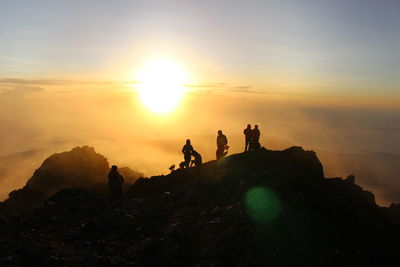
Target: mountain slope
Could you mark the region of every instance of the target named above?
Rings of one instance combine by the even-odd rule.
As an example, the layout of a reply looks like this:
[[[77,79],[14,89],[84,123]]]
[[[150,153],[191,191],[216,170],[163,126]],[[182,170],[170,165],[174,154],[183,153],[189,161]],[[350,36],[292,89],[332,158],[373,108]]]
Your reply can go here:
[[[77,147],[68,152],[58,153],[54,154],[45,160],[39,168],[35,170],[33,175],[22,189],[12,191],[9,196],[0,206],[0,210],[4,213],[12,215],[20,214],[31,209],[46,200],[61,189],[68,187],[76,187],[105,196],[108,195],[107,176],[109,169],[109,164],[106,158],[100,154],[95,152],[94,148],[86,146]],[[121,171],[125,178],[127,184],[133,184],[136,179],[143,176],[143,174],[133,171],[125,166]]]
[[[320,159],[324,164],[324,168],[328,177],[339,176],[344,173],[351,173],[358,177],[358,183],[369,187],[374,193],[377,199],[383,205],[387,205],[393,202],[400,202],[400,185],[399,181],[400,175],[400,166],[398,163],[400,160],[400,155],[394,154],[365,151],[356,153],[338,153],[322,151],[318,151],[318,155]]]
[[[400,227],[395,206],[391,209],[381,208],[375,204],[374,196],[354,183],[354,177],[329,179],[325,179],[322,166],[315,153],[298,147],[293,147],[283,151],[262,150],[258,152],[236,154],[219,161],[208,162],[199,168],[178,170],[168,175],[139,179],[130,187],[124,200],[108,204],[96,195],[77,189],[64,189],[53,196],[42,206],[23,216],[12,218],[4,218],[0,224],[2,234],[0,241],[0,264],[9,265],[111,266],[341,266],[396,266]]]

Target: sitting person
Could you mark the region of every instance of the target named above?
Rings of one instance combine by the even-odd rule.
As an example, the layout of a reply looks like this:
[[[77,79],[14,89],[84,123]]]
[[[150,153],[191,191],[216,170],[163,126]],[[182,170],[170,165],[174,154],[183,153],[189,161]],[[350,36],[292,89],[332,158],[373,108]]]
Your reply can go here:
[[[192,156],[194,156],[194,160],[192,160],[190,165],[192,168],[193,164],[195,167],[199,167],[202,163],[202,158],[201,156],[197,151],[193,150],[192,152]]]

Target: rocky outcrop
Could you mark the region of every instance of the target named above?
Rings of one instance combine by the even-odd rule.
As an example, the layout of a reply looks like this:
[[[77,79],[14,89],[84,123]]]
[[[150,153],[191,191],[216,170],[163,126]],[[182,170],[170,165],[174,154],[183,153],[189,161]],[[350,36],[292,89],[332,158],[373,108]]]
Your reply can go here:
[[[326,179],[323,174],[322,166],[314,152],[294,147],[283,151],[272,151],[264,150],[233,155],[222,160],[209,162],[200,167],[174,171],[168,175],[139,179],[130,189],[125,199],[108,204],[94,194],[76,189],[64,189],[30,213],[19,217],[0,219],[1,232],[6,234],[0,236],[0,261],[2,265],[83,266],[167,266],[397,266],[398,241],[400,237],[400,225],[388,210],[376,205],[373,195],[355,184],[355,177]],[[393,204],[392,210],[399,208]]]
[[[109,171],[109,164],[106,158],[94,150],[94,148],[87,146],[82,147],[77,147],[67,152],[57,153],[47,158],[28,181],[26,185],[21,189],[15,190],[10,193],[8,199],[1,204],[0,208],[3,213],[11,215],[21,214],[42,203],[51,196],[63,188],[80,188],[106,197],[108,193],[107,182],[107,175]],[[144,175],[126,167],[121,169],[121,173],[124,175],[127,184],[133,184],[136,179]]]

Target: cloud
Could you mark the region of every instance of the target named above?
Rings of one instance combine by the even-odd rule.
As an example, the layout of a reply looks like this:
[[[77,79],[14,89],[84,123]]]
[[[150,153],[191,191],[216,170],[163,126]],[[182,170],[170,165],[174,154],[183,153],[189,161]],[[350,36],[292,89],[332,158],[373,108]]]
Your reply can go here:
[[[181,112],[175,116],[156,118],[142,109],[134,94],[110,90],[116,83],[88,95],[84,86],[71,89],[67,86],[53,91],[58,93],[68,89],[72,94],[68,96],[57,94],[45,94],[30,101],[23,101],[24,97],[41,92],[46,86],[39,83],[32,85],[34,80],[7,80],[20,83],[0,94],[1,103],[0,108],[0,120],[5,125],[0,132],[0,153],[4,154],[27,150],[45,150],[51,153],[63,151],[77,145],[89,144],[95,147],[117,165],[129,166],[153,175],[168,171],[167,167],[181,160],[180,148],[182,141],[190,137],[203,156],[205,161],[213,158],[215,151],[215,130],[221,128],[228,134],[232,153],[242,151],[242,128],[248,123],[256,124],[270,136],[275,136],[310,149],[349,152],[361,149],[367,150],[397,153],[400,149],[398,130],[400,126],[399,110],[372,109],[338,106],[327,101],[322,103],[313,100],[305,101],[285,97],[281,97],[282,93],[277,92],[278,97],[267,95],[268,91],[259,92],[257,88],[247,85],[220,83],[192,85],[189,96],[181,103]],[[399,201],[394,189],[390,193],[387,189],[398,188],[394,184],[395,180],[380,177],[389,177],[390,173],[383,168],[375,171],[376,175],[369,179],[365,179],[363,173],[357,173],[354,167],[361,166],[378,165],[378,162],[387,162],[380,157],[359,165],[331,166],[332,175],[345,176],[352,173],[357,175],[359,181],[366,185],[384,190],[382,195],[390,201]],[[24,166],[22,162],[19,167],[28,174],[42,161],[35,159],[34,164]],[[154,141],[155,137],[178,140],[173,142],[161,141]],[[382,186],[375,181],[387,181],[387,187]],[[240,135],[235,142],[234,134]],[[30,177],[20,174],[21,179]],[[202,94],[198,92],[209,92],[210,95]],[[208,135],[204,139],[199,135]],[[91,86],[96,89],[101,86]]]
[[[81,85],[103,85],[107,86],[120,85],[130,85],[138,83],[138,82],[134,80],[122,81],[107,81],[85,80],[77,80],[55,79],[29,79],[9,78],[0,78],[0,85],[10,86],[23,85],[27,85],[34,86],[32,85],[41,86],[58,86]]]
[[[44,87],[49,86],[76,86],[80,85],[89,86],[102,86],[123,88],[127,87],[131,88],[131,87],[139,82],[135,80],[120,81],[116,81],[76,80],[54,79],[29,79],[7,78],[2,78],[0,81],[0,85],[6,86],[8,88],[19,86],[40,86]],[[192,84],[184,84],[188,88],[192,88],[192,93],[209,94],[216,92],[231,92],[238,93],[261,94],[270,94],[270,91],[262,90],[256,90],[253,86],[247,85],[234,85],[224,82],[218,82],[216,83]]]
[[[257,94],[269,94],[273,93],[271,91],[261,90],[253,90],[255,89],[251,86],[235,86],[237,87],[232,87],[228,89],[229,91],[234,92],[242,93]]]
[[[0,79],[0,84],[3,85],[37,85],[41,86],[50,85],[64,85],[66,81],[62,80],[56,80],[36,79],[24,79],[6,78],[2,78],[4,79]]]
[[[209,88],[207,89],[216,88],[224,88],[229,84],[225,83],[222,83],[222,82],[220,83],[214,83],[198,84],[187,84],[184,86],[191,88]]]
[[[5,100],[20,99],[27,95],[39,92],[44,90],[44,89],[40,87],[24,86],[15,86],[14,89],[10,90],[3,90],[0,94],[0,100]]]
[[[220,82],[221,83],[217,83],[195,84],[188,84],[185,86],[191,88],[196,89],[191,92],[202,93],[211,94],[214,92],[220,91],[227,92],[241,93],[258,94],[271,94],[272,92],[264,90],[256,90],[253,86],[245,85],[233,85],[228,83]]]
[[[194,93],[211,94],[215,92],[226,92],[239,93],[254,94],[258,95],[263,94],[269,94],[276,93],[269,90],[261,90],[249,85],[235,85],[224,82],[218,82],[220,83],[216,83],[194,84],[187,84],[186,87],[195,89],[191,92]]]

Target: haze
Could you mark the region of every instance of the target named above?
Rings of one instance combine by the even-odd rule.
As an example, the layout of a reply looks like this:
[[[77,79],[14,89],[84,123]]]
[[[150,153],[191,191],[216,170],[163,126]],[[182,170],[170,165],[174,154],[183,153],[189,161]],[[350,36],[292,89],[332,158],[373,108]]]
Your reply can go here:
[[[258,124],[263,134],[262,141],[267,148],[283,149],[293,144],[317,151],[324,164],[327,177],[344,176],[355,173],[357,182],[374,192],[381,204],[400,201],[397,162],[400,146],[400,52],[400,3],[395,1],[253,1],[5,1],[0,2],[0,155],[0,198],[4,199],[11,190],[22,186],[46,157],[53,153],[68,150],[77,145],[92,145],[113,164],[128,166],[149,175],[167,173],[169,165],[182,161],[181,148],[188,137],[205,160],[214,160],[216,131],[222,129],[231,143],[231,153],[241,152],[244,146],[242,132],[247,123]],[[135,75],[150,61],[165,58],[181,66],[191,75],[182,98],[173,111],[160,114],[152,112],[140,99]],[[350,155],[345,162],[343,154]]]

